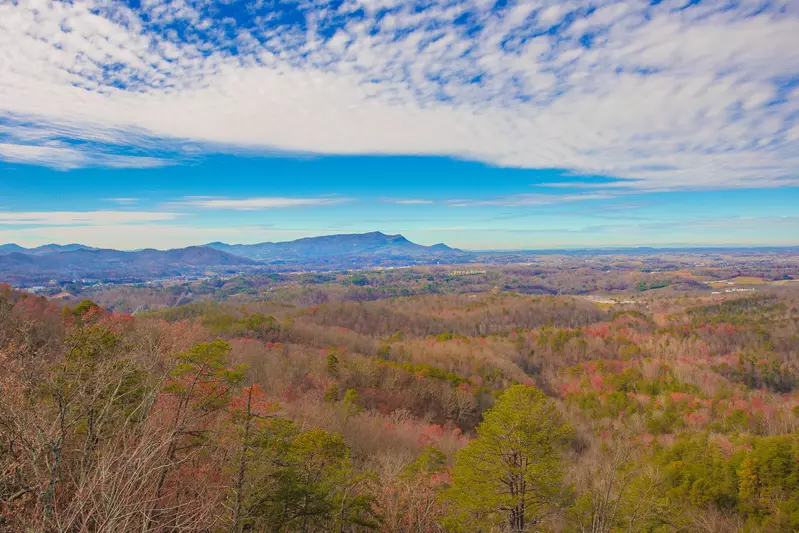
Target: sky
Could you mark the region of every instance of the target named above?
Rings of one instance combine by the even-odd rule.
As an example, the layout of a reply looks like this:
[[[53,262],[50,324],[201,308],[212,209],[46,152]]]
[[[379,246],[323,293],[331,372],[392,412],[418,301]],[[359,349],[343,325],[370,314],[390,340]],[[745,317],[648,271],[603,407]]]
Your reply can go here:
[[[799,0],[679,1],[344,0],[206,1],[0,1],[0,242],[30,246],[72,242],[122,249],[179,247],[217,241],[240,243],[289,240],[306,236],[374,231],[398,233],[424,245],[442,242],[470,250],[638,246],[799,245]]]

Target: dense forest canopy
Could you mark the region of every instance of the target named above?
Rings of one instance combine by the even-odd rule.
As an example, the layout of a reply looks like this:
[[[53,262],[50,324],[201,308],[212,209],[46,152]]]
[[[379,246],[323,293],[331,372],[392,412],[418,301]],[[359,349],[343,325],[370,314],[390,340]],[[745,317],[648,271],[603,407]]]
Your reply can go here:
[[[527,295],[501,290],[369,298],[363,302],[337,296],[338,277],[317,280],[331,290],[324,302],[303,303],[292,296],[244,301],[201,301],[132,316],[87,300],[69,305],[3,287],[0,294],[0,527],[6,531],[387,532],[394,533],[460,531],[489,532],[784,532],[799,531],[799,292],[789,285],[743,294],[647,290],[611,303],[578,296]]]

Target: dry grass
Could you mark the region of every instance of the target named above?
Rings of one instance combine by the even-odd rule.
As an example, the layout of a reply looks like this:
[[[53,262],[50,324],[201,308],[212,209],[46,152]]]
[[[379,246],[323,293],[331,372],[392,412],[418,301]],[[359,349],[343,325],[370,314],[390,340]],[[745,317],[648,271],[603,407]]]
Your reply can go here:
[[[737,285],[761,285],[769,283],[761,278],[754,277],[750,276],[740,276],[724,280],[718,280],[707,282],[710,285],[728,285],[732,284]]]
[[[761,285],[766,283],[766,281],[760,278],[753,277],[749,276],[741,276],[730,279],[737,284],[754,285]]]

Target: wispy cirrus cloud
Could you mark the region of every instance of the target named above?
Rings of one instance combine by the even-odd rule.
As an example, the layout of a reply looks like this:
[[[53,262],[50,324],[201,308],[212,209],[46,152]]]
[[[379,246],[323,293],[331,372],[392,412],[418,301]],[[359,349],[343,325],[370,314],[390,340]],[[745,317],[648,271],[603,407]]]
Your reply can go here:
[[[436,202],[433,200],[417,198],[382,198],[381,201],[385,203],[389,203],[397,205],[428,205],[433,204]]]
[[[127,197],[119,197],[115,198],[108,198],[104,200],[115,203],[123,206],[134,205],[140,201],[139,198]]]
[[[663,220],[636,222],[625,221],[609,224],[590,224],[562,225],[554,224],[548,227],[497,227],[475,224],[455,226],[424,228],[428,232],[439,232],[447,235],[447,242],[454,246],[481,249],[595,248],[600,247],[627,246],[796,246],[795,236],[799,225],[799,217],[794,216],[730,217],[695,218],[680,220]]]
[[[210,197],[186,197],[183,201],[173,202],[168,205],[191,207],[206,209],[233,210],[262,210],[322,206],[339,204],[348,201],[348,198],[328,197],[264,197],[237,199]]]
[[[182,216],[180,213],[164,212],[135,211],[65,211],[31,212],[0,211],[0,225],[30,225],[53,226],[132,224],[138,223],[167,221],[174,220]]]
[[[788,1],[759,1],[731,4],[717,0],[694,3],[666,0],[656,3],[619,0],[560,2],[549,0],[498,3],[470,0],[424,2],[399,0],[252,4],[232,18],[228,2],[146,2],[137,7],[97,0],[70,3],[24,0],[0,5],[0,54],[5,60],[0,86],[0,118],[13,119],[11,129],[0,133],[0,158],[67,168],[88,165],[144,166],[158,161],[113,157],[113,147],[143,146],[155,137],[207,145],[337,154],[436,154],[475,159],[507,167],[568,169],[576,173],[626,178],[615,187],[660,190],[799,186],[799,45],[799,3]],[[47,144],[62,137],[89,142],[72,148]]]
[[[553,194],[531,193],[519,194],[493,198],[481,199],[453,199],[444,201],[448,206],[455,207],[494,206],[512,207],[527,206],[538,206],[549,205],[570,202],[611,199],[617,195],[601,192],[596,193],[576,194]]]
[[[171,164],[169,161],[155,157],[133,156],[118,154],[100,153],[64,146],[48,141],[48,144],[41,145],[29,144],[0,143],[0,160],[23,163],[36,163],[64,170],[89,166],[100,166],[114,168],[152,168]]]

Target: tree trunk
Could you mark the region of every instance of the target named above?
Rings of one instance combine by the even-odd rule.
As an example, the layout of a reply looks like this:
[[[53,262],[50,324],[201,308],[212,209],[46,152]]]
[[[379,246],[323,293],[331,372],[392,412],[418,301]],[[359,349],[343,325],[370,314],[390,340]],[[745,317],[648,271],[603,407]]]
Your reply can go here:
[[[251,385],[249,389],[247,401],[247,411],[243,439],[241,449],[241,456],[237,481],[237,488],[235,512],[232,533],[240,533],[243,524],[241,522],[241,512],[243,500],[243,494],[247,463],[247,455],[249,448],[249,437],[251,422],[251,408],[252,402],[253,386]]]

